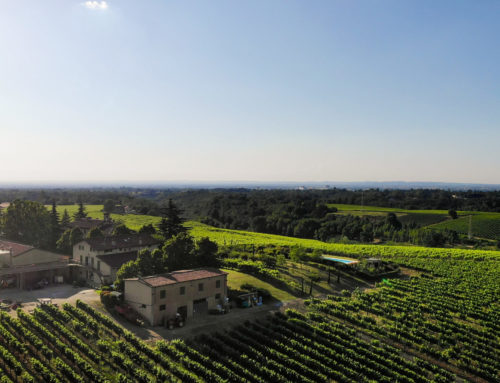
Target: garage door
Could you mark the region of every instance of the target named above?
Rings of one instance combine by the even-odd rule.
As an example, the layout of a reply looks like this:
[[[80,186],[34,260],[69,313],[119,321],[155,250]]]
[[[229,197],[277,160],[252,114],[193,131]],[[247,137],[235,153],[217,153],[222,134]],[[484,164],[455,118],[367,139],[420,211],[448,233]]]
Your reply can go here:
[[[208,311],[208,303],[206,299],[205,297],[205,299],[195,300],[193,303],[193,316],[197,316],[206,314]]]

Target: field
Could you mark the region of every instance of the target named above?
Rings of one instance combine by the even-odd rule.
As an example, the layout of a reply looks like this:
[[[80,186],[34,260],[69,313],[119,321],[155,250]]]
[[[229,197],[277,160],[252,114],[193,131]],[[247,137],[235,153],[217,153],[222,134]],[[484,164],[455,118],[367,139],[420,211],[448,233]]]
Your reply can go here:
[[[371,206],[352,205],[342,204],[329,204],[328,207],[335,207],[339,210],[337,214],[367,215],[382,216],[389,212],[395,213],[403,224],[414,222],[420,225],[438,230],[451,229],[463,234],[468,234],[469,216],[472,216],[472,232],[474,237],[493,239],[500,239],[500,213],[495,213],[472,211],[457,211],[459,218],[455,220],[450,219],[447,210],[412,210]]]
[[[116,221],[124,223],[128,227],[134,230],[139,230],[143,226],[151,223],[155,225],[160,222],[160,217],[144,215],[126,214],[128,215],[116,214],[111,214],[111,218]],[[89,217],[94,218],[103,219],[102,205],[85,205],[86,211]],[[65,209],[66,209],[71,218],[76,213],[78,209],[78,205],[62,205],[57,207],[57,211],[61,217]],[[46,207],[50,209],[52,207],[48,206]]]
[[[471,232],[474,237],[488,238],[489,239],[500,240],[500,213],[483,213],[471,216]],[[469,216],[465,216],[454,220],[450,220],[429,226],[430,228],[437,229],[448,229],[456,231],[463,234],[468,234],[469,228]]]

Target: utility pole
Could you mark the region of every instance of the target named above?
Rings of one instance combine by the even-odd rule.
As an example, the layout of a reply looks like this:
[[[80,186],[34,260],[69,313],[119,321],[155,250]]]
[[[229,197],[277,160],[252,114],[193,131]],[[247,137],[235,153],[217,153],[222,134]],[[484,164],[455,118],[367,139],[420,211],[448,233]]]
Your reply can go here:
[[[468,234],[468,238],[469,240],[472,239],[472,232],[471,227],[472,229],[472,223],[471,218],[472,220],[472,215],[469,215],[469,223]]]

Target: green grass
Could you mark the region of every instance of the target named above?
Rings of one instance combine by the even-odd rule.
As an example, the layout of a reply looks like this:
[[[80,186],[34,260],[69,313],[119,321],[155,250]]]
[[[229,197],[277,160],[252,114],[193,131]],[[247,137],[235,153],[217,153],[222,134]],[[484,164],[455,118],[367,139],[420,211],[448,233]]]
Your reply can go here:
[[[144,215],[126,214],[128,215],[115,214],[111,214],[111,218],[116,221],[124,224],[131,229],[135,230],[139,230],[143,226],[151,223],[155,225],[159,223],[161,218],[160,217]],[[86,211],[89,217],[94,218],[103,219],[102,205],[85,205]],[[71,217],[76,213],[78,209],[78,205],[60,205],[62,206],[57,206],[57,210],[60,216],[62,216],[64,210],[66,209]],[[52,207],[48,206],[49,210]]]
[[[336,207],[339,212],[359,211],[370,212],[392,212],[396,213],[417,214],[427,214],[444,215],[448,215],[448,210],[414,210],[395,208],[386,207],[370,206],[354,205],[346,204],[328,204],[327,207]],[[457,212],[459,215],[468,214],[477,214],[481,212],[475,212],[459,211]]]
[[[239,290],[241,289],[241,285],[247,283],[252,285],[258,288],[262,288],[268,290],[274,298],[280,301],[289,301],[297,298],[297,297],[284,290],[278,288],[269,283],[268,283],[248,274],[242,273],[237,271],[226,269],[222,270],[229,273],[228,278],[228,287],[232,289]]]

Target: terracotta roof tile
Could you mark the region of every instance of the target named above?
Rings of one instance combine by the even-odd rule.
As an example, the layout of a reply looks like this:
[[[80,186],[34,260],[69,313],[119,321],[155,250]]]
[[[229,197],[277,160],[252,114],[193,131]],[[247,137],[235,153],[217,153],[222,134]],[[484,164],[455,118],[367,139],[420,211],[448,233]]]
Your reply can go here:
[[[134,235],[110,236],[101,238],[87,239],[82,240],[88,243],[93,250],[110,250],[122,248],[144,247],[159,244],[162,242],[148,235],[132,234]]]
[[[137,259],[138,251],[134,251],[130,252],[120,253],[115,253],[99,255],[95,258],[97,258],[108,265],[112,268],[118,268],[129,261]]]
[[[34,247],[27,245],[9,241],[1,240],[0,241],[0,250],[3,250],[8,251],[12,250],[12,254],[13,256],[17,256],[21,254],[34,248]]]
[[[165,274],[145,277],[137,278],[141,281],[152,287],[156,287],[178,283],[202,279],[224,275],[228,273],[215,269],[197,269],[195,270],[180,270]]]

